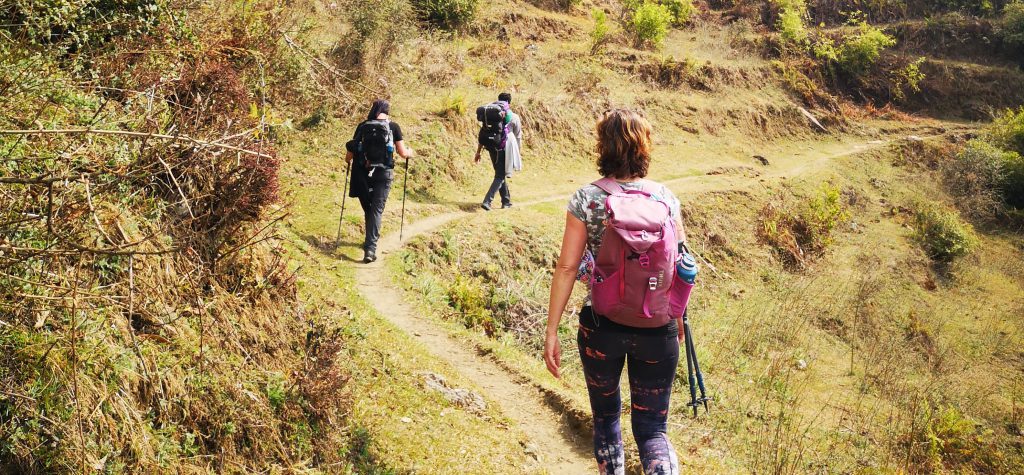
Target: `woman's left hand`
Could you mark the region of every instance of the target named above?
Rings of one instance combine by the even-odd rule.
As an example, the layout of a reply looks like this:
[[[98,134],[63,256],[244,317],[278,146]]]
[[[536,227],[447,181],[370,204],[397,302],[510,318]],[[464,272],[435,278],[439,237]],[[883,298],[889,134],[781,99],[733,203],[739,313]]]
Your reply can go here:
[[[560,343],[557,334],[553,335],[549,333],[546,335],[544,347],[544,358],[547,368],[555,378],[560,378]]]
[[[682,317],[677,320],[677,336],[679,343],[683,343],[685,340],[685,329]]]

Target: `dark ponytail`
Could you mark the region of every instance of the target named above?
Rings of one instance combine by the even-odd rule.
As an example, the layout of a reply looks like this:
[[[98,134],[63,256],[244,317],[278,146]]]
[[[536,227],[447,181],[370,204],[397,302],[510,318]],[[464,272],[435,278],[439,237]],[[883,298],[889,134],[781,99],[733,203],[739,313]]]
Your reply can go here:
[[[390,115],[390,105],[388,101],[383,99],[379,99],[374,101],[372,105],[369,113],[366,120],[376,120],[379,115],[383,113],[384,114]]]

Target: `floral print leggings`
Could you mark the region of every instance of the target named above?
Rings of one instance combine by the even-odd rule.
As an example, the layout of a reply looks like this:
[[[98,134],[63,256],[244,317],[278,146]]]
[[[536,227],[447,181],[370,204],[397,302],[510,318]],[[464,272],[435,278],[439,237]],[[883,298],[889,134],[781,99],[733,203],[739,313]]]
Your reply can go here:
[[[591,307],[585,307],[581,313],[577,340],[593,414],[594,436],[594,451],[600,474],[623,475],[626,469],[620,423],[621,403],[619,380],[623,367],[627,365],[631,399],[631,415],[633,433],[639,448],[639,453],[644,473],[648,475],[673,475],[679,472],[677,456],[666,435],[668,413],[672,386],[679,357],[679,348],[675,320],[662,328],[646,329],[627,327],[593,314]]]

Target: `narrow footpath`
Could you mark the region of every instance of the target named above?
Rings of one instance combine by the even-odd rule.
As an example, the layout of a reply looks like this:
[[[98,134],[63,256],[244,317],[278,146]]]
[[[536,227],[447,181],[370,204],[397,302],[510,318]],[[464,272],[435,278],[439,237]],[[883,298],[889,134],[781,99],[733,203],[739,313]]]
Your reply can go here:
[[[403,299],[404,291],[390,279],[381,259],[371,264],[355,264],[359,292],[382,316],[420,342],[435,356],[449,363],[469,380],[476,382],[488,403],[494,404],[528,436],[540,466],[555,474],[579,474],[594,473],[591,439],[574,431],[568,419],[547,403],[539,389],[506,370],[488,357],[480,354],[473,346],[453,337],[429,315],[422,315]],[[753,186],[768,179],[776,180],[804,175],[827,166],[831,160],[888,146],[903,136],[874,140],[853,144],[841,152],[805,158],[789,167],[776,167],[755,179],[724,175],[709,175],[689,176],[661,182],[672,188],[687,185],[690,192],[737,189]],[[457,219],[469,216],[471,211],[456,211],[428,217],[407,225],[403,240],[395,233],[382,236],[378,248],[393,252],[414,237],[435,231]],[[567,195],[557,195],[518,204],[526,206],[568,199]]]

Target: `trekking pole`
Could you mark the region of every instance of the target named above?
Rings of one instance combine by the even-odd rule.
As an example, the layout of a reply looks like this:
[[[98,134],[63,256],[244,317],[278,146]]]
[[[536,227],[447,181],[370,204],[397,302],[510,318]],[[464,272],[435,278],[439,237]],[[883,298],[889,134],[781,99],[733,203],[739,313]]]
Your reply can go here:
[[[346,166],[345,181],[343,199],[339,221],[338,229],[337,234],[335,245],[336,247],[340,245],[341,235],[343,220],[345,205],[346,200],[348,192],[349,178],[351,167],[351,161],[349,161]]]
[[[400,236],[400,244],[402,240],[404,233],[404,223],[405,207],[407,191],[407,186],[409,171],[409,160],[410,159],[406,158],[405,163],[406,164],[405,171],[405,176],[403,182],[403,188],[402,209],[401,213]]]
[[[688,373],[688,382],[691,401],[686,405],[693,409],[694,418],[697,416],[697,408],[699,404],[697,400],[694,367],[690,349],[692,344],[690,335],[688,330],[688,326],[686,312],[684,311],[682,322],[684,326],[684,339],[685,355]]]
[[[687,343],[687,349],[693,361],[694,371],[698,388],[700,393],[700,397],[694,400],[694,404],[701,404],[704,406],[706,413],[709,412],[709,404],[710,398],[707,397],[702,373],[700,368],[692,338],[692,331],[688,321],[686,313],[684,313],[683,321],[684,325],[684,330]],[[694,405],[694,412],[698,409]]]

